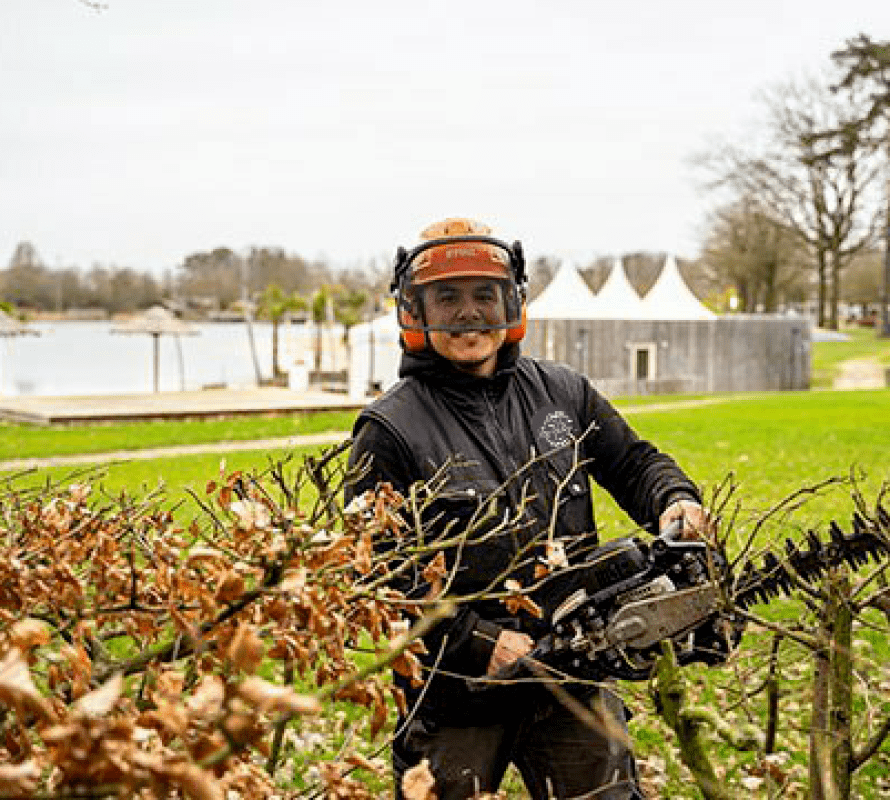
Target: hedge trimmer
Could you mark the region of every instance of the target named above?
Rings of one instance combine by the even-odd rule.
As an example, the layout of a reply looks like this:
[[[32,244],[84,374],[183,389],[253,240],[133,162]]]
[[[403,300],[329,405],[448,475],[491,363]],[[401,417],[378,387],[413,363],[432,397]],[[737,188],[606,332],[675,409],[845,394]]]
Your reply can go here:
[[[738,570],[731,569],[725,556],[704,542],[679,539],[680,529],[676,524],[657,537],[647,541],[634,537],[619,538],[594,549],[583,563],[550,577],[552,592],[558,599],[547,609],[550,631],[526,658],[575,678],[594,680],[610,679],[647,680],[661,652],[661,641],[672,639],[679,664],[724,662],[740,638],[744,624],[743,611],[758,602],[766,602],[842,564],[854,569],[890,556],[890,516],[879,506],[876,524],[870,525],[856,515],[852,534],[845,534],[832,522],[828,542],[811,532],[802,547],[786,539],[784,558],[766,552],[759,566],[747,560]]]

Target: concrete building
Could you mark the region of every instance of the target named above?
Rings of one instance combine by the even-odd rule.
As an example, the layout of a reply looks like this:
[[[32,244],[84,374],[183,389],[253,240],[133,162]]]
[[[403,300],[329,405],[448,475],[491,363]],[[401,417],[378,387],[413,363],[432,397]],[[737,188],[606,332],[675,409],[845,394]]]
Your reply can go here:
[[[530,304],[528,332],[522,349],[530,355],[566,363],[589,377],[607,395],[807,390],[810,386],[812,321],[808,318],[773,315],[745,315],[715,316],[694,297],[669,259],[662,275],[650,291],[659,291],[647,305],[646,298],[627,308],[626,274],[618,261],[603,289],[613,283],[612,299],[604,303],[602,290],[585,308],[585,318],[542,318],[531,313],[535,303]],[[560,307],[559,298],[551,297],[548,306]],[[572,307],[567,297],[565,307]]]

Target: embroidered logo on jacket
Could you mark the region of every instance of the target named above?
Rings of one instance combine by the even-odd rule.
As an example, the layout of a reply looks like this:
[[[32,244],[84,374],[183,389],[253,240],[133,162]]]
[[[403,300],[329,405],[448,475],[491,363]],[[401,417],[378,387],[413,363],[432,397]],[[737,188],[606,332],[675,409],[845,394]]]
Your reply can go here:
[[[572,420],[564,411],[557,409],[546,412],[539,424],[537,431],[537,438],[542,445],[546,444],[548,450],[568,446],[576,436]]]

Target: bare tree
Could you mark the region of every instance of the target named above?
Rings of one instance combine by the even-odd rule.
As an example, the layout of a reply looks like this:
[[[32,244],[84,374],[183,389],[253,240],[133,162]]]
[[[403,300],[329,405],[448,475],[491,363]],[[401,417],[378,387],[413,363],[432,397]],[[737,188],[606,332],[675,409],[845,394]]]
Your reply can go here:
[[[803,274],[806,270],[805,245],[797,234],[784,223],[775,219],[756,198],[748,196],[715,211],[700,263],[707,276],[713,293],[719,295],[732,291],[738,300],[737,311],[748,313],[758,311],[775,312],[781,302],[803,294]]]
[[[863,33],[847,41],[846,47],[832,54],[833,61],[844,71],[836,89],[851,94],[865,88],[867,94],[864,113],[856,123],[860,137],[870,136],[885,149],[885,153],[890,159],[890,41],[873,41]],[[884,245],[882,314],[881,336],[890,338],[890,169],[887,169],[885,194]]]
[[[872,147],[860,137],[854,122],[858,117],[858,110],[832,93],[825,80],[810,79],[806,84],[786,84],[764,94],[767,113],[764,144],[750,148],[728,146],[701,161],[714,178],[712,185],[732,188],[738,196],[754,197],[775,218],[781,221],[805,242],[815,263],[818,286],[817,313],[818,324],[836,329],[842,272],[854,255],[873,244],[880,216],[873,195],[879,168]]]
[[[859,307],[860,317],[865,318],[870,316],[873,309],[881,306],[883,297],[883,255],[878,249],[873,249],[857,256],[848,267],[843,287],[842,298],[845,303]]]
[[[558,262],[555,258],[549,257],[538,257],[529,264],[529,277],[528,296],[529,300],[535,299],[546,287],[554,277],[559,266]]]
[[[235,253],[228,247],[220,247],[210,251],[197,252],[186,256],[179,268],[177,279],[177,294],[182,297],[191,298],[216,298],[223,307],[229,306],[240,298],[241,288],[240,266]]]
[[[619,260],[624,268],[629,281],[636,291],[643,297],[656,282],[660,274],[666,259],[666,254],[640,251],[626,254]],[[603,283],[607,278],[608,272],[603,277]]]

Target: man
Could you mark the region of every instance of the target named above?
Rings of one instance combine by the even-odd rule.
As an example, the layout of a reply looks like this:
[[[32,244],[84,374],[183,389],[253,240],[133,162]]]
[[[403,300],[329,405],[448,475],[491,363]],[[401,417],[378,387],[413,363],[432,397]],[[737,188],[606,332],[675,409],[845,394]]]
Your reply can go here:
[[[422,518],[423,546],[393,569],[393,584],[413,598],[427,597],[431,588],[423,573],[439,542],[446,557],[445,588],[456,601],[456,612],[424,637],[426,677],[421,688],[396,675],[409,701],[410,714],[400,722],[393,750],[398,795],[403,772],[426,759],[435,778],[438,800],[459,800],[483,791],[495,792],[509,764],[516,764],[533,798],[640,798],[633,755],[627,743],[623,705],[609,689],[589,689],[574,696],[614,717],[608,725],[592,725],[546,692],[533,692],[526,683],[490,691],[479,687],[529,652],[545,631],[545,621],[526,610],[511,615],[502,600],[507,579],[533,590],[543,564],[552,564],[555,551],[578,559],[596,543],[589,477],[604,487],[636,523],[654,534],[679,517],[693,531],[706,523],[697,489],[672,459],[638,437],[586,378],[566,367],[521,356],[518,348],[525,331],[525,269],[521,246],[494,239],[485,225],[454,217],[427,228],[413,251],[398,251],[393,284],[402,339],[401,382],[358,415],[350,464],[371,463],[349,494],[357,494],[386,481],[405,496],[418,480],[437,487]],[[547,604],[546,581],[536,597]]]

